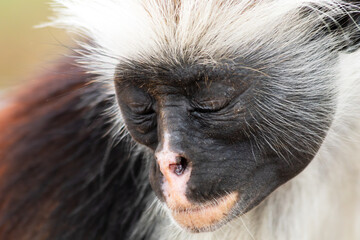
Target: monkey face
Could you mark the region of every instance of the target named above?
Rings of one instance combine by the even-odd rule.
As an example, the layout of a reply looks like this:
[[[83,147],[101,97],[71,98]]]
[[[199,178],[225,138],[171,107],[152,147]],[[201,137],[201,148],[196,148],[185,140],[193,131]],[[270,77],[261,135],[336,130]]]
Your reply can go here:
[[[259,71],[259,66],[252,68],[243,68],[241,62],[232,65],[228,63],[214,66],[203,64],[194,64],[186,66],[153,66],[149,67],[139,64],[136,72],[125,71],[126,66],[120,66],[122,72],[116,81],[118,101],[127,128],[134,140],[152,150],[154,157],[150,164],[150,183],[158,198],[166,204],[173,218],[180,226],[193,232],[212,231],[234,218],[252,209],[279,186],[295,176],[307,166],[318,150],[330,125],[333,112],[332,96],[325,84],[317,86],[319,91],[313,92],[301,76],[293,76],[289,82],[287,76],[274,78],[271,71]]]

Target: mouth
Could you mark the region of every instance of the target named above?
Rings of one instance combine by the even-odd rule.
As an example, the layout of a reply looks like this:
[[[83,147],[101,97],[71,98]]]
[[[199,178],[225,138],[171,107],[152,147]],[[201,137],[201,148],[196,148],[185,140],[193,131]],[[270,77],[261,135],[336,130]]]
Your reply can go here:
[[[212,202],[199,205],[190,206],[185,208],[183,207],[171,208],[171,214],[175,221],[182,227],[192,232],[201,232],[212,231],[226,223],[227,216],[230,214],[232,209],[236,203],[238,198],[238,193],[234,192],[218,199],[212,201]]]

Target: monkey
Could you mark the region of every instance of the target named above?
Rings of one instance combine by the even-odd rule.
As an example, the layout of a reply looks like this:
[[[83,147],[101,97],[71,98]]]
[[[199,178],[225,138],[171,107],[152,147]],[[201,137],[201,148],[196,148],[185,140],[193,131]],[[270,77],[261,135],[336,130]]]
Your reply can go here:
[[[140,240],[216,240],[283,240],[360,239],[360,150],[359,146],[360,88],[360,2],[336,0],[121,0],[57,0],[52,2],[55,13],[48,26],[67,29],[76,40],[68,55],[59,59],[52,69],[10,94],[0,112],[0,239],[33,240],[117,240],[121,239]]]

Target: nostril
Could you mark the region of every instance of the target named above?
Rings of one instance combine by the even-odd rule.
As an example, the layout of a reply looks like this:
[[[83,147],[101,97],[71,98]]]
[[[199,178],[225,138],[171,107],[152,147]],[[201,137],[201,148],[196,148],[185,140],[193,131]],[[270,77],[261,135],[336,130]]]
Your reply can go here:
[[[169,166],[172,172],[179,176],[183,174],[186,169],[188,165],[188,160],[186,158],[182,157],[177,157],[176,160],[176,164],[170,164],[170,166]]]

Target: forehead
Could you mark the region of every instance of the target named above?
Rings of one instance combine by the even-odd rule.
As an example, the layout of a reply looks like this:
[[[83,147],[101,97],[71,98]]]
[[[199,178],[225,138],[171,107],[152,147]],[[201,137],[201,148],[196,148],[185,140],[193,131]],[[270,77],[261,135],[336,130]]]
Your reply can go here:
[[[123,64],[119,64],[116,71],[115,78],[117,82],[148,88],[151,88],[159,86],[186,87],[194,86],[212,88],[218,84],[235,86],[237,84],[247,84],[254,80],[258,75],[263,74],[250,67],[246,67],[241,59],[236,62],[225,62],[216,64],[207,62],[203,62],[183,64],[168,64],[160,62],[144,63],[134,62]]]

